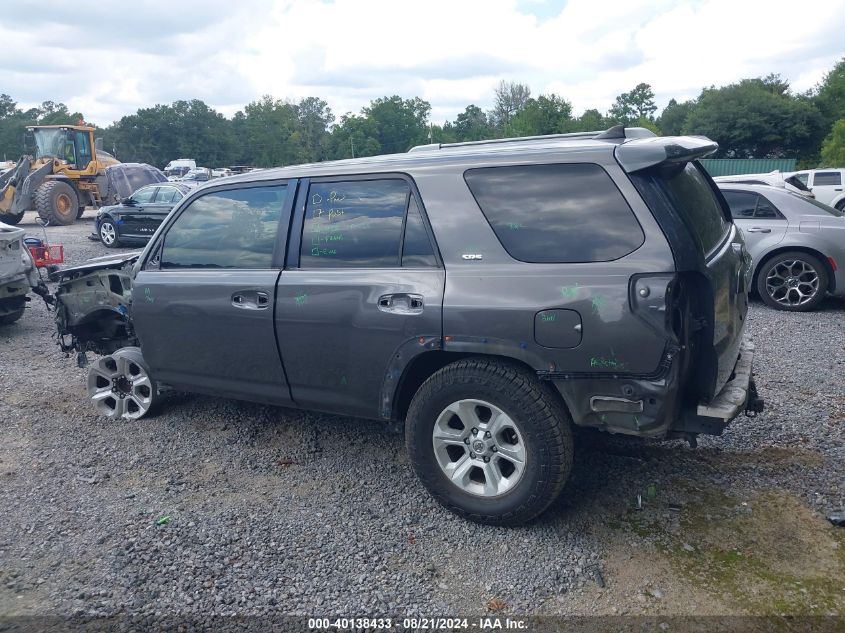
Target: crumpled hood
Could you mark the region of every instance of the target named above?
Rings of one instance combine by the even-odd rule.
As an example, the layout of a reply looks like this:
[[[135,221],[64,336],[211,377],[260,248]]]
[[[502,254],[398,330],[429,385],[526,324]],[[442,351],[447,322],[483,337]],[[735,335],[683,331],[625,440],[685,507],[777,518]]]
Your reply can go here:
[[[108,255],[90,259],[76,266],[62,268],[51,276],[54,279],[61,279],[70,273],[74,273],[84,271],[88,272],[99,269],[116,268],[122,268],[127,264],[136,261],[142,253],[142,250],[136,250],[131,252]]]

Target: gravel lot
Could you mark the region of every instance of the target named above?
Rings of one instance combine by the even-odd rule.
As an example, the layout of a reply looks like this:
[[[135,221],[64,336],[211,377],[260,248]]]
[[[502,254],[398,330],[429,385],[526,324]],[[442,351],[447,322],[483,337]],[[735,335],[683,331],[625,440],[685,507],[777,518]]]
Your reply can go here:
[[[379,423],[181,394],[170,394],[160,414],[138,422],[112,422],[96,416],[85,397],[83,370],[57,349],[52,316],[36,296],[20,322],[0,331],[0,614],[240,614],[293,613],[314,615],[455,614],[582,614],[845,613],[845,529],[829,526],[823,516],[845,504],[845,301],[828,299],[817,313],[787,315],[753,304],[749,324],[757,346],[755,373],[768,410],[754,419],[739,418],[722,438],[703,438],[695,451],[680,442],[645,443],[581,436],[573,475],[560,502],[538,522],[520,529],[482,527],[462,521],[440,508],[417,483],[404,454],[402,437],[388,434]],[[77,225],[48,229],[52,242],[64,242],[68,264],[108,252],[85,238],[94,225],[90,210]],[[41,232],[30,213],[21,224],[34,236]],[[640,493],[643,510],[633,508]]]

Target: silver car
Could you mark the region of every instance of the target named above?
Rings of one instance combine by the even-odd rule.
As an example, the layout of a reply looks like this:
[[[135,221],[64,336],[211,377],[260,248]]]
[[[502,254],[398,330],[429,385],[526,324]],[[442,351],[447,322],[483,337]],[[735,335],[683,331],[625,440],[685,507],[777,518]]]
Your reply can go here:
[[[752,286],[767,305],[781,310],[796,311],[812,310],[828,293],[845,297],[845,213],[812,199],[797,195],[784,189],[761,185],[745,185],[721,182],[719,186],[727,201],[736,224],[743,232],[749,252],[753,259],[754,281]]]

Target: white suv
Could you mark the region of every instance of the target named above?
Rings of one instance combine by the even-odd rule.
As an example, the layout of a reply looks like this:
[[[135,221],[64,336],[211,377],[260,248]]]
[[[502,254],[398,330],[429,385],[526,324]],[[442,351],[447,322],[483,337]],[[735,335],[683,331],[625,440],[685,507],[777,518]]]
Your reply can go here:
[[[845,190],[842,185],[845,180],[845,169],[820,169],[795,172],[793,175],[808,187],[814,193],[817,200],[841,210],[845,210]]]

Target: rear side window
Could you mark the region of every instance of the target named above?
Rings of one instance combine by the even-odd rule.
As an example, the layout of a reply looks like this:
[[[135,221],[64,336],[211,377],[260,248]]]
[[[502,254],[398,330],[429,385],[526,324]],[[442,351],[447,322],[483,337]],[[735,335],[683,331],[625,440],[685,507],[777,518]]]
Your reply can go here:
[[[813,186],[838,186],[842,184],[841,176],[841,172],[816,172],[813,179]]]
[[[673,205],[704,253],[708,253],[721,242],[730,226],[708,178],[694,163],[688,163],[681,169],[657,176],[656,180]]]
[[[225,268],[262,269],[271,268],[278,227],[284,206],[287,190],[285,185],[265,186],[209,193],[192,201],[172,224],[165,235],[160,267],[164,269],[205,268]]]
[[[400,266],[435,266],[434,252],[418,206],[407,181],[397,178],[375,180],[357,180],[313,183],[309,189],[303,227],[300,266],[304,268],[396,268]]]
[[[465,173],[466,181],[487,220],[507,252],[517,260],[533,263],[566,263],[610,261],[628,255],[644,243],[644,234],[628,204],[609,176],[600,166],[593,164],[549,164],[472,169]]]

